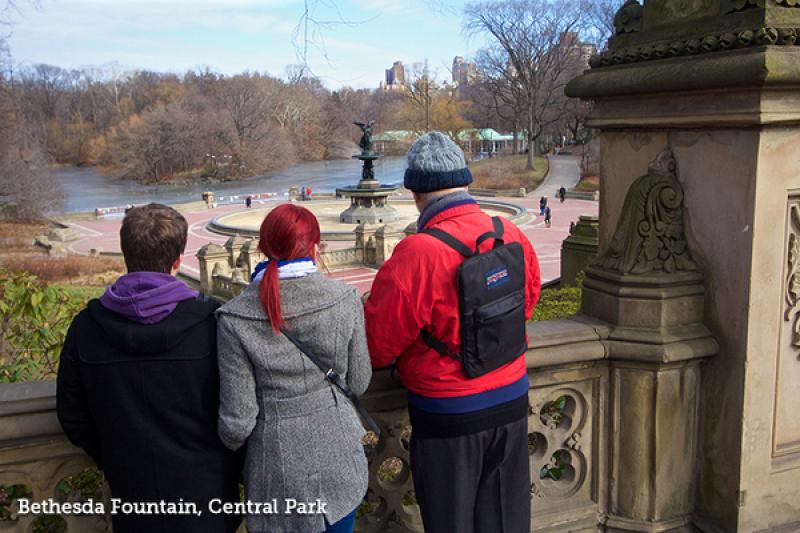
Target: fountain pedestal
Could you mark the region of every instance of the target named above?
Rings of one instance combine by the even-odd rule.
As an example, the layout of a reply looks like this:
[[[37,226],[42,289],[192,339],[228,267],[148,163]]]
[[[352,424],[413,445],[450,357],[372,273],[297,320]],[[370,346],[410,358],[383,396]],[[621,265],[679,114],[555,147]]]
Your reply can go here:
[[[395,209],[388,205],[388,197],[398,189],[394,187],[382,186],[374,176],[373,162],[383,155],[368,150],[352,157],[363,161],[362,178],[356,186],[343,187],[336,189],[337,195],[351,198],[351,205],[339,215],[341,222],[352,224],[382,224],[398,220],[401,216]]]

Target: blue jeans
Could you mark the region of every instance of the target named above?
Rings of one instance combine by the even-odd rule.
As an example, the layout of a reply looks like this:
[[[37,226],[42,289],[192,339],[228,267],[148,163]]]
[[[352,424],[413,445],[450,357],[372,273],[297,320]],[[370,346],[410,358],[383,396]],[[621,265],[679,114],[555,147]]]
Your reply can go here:
[[[324,533],[352,533],[355,521],[356,515],[356,510],[353,510],[352,512],[334,524],[328,526]]]

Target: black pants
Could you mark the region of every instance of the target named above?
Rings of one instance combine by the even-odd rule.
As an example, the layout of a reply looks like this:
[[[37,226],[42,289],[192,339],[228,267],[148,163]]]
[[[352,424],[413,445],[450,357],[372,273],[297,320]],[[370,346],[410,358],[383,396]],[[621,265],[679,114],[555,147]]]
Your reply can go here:
[[[426,533],[530,533],[530,469],[528,449],[527,418],[522,418],[507,424],[462,436],[442,438],[418,438],[412,433],[410,448],[411,464],[417,501],[420,506]]]

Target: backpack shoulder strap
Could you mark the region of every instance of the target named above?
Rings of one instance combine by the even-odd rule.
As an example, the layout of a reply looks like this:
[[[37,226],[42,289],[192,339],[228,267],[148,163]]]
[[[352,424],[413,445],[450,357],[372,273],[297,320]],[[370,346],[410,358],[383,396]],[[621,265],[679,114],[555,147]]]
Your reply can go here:
[[[492,220],[494,231],[485,233],[479,236],[476,241],[475,250],[475,254],[479,253],[478,249],[483,242],[490,238],[495,238],[495,248],[503,244],[503,240],[504,228],[502,220],[498,217],[494,216]]]
[[[492,220],[495,232],[498,238],[502,238],[504,233],[504,225],[500,217],[494,216]]]
[[[450,234],[437,228],[431,228],[427,229],[424,229],[421,233],[427,234],[441,241],[458,252],[465,257],[471,257],[473,253],[468,246]]]

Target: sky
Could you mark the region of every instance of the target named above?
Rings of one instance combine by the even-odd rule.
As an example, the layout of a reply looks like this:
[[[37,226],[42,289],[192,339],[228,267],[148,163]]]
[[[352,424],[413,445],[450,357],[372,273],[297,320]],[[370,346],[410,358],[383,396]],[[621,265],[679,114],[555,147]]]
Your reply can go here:
[[[44,63],[70,68],[116,63],[123,69],[143,69],[181,73],[187,70],[207,67],[227,75],[249,70],[284,77],[286,64],[298,64],[304,38],[295,34],[304,12],[304,0],[16,0],[18,12],[14,14],[8,42],[14,62],[30,65]],[[387,70],[397,59],[408,65],[426,60],[441,79],[449,78],[449,68],[455,55],[471,57],[482,44],[481,38],[466,36],[461,29],[464,0],[308,0],[311,17],[323,24],[309,23],[311,42],[307,56],[310,69],[332,90],[345,86],[360,88],[376,88]]]

